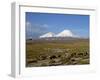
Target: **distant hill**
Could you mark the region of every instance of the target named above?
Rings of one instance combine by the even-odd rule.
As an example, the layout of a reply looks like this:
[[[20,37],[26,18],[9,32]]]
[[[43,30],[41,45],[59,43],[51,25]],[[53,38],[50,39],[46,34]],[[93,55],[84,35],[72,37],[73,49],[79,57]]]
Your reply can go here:
[[[73,33],[71,32],[73,31],[67,30],[63,30],[63,31],[57,34],[53,33],[54,32],[49,32],[42,35],[37,38],[30,38],[26,40],[29,41],[33,41],[31,40],[36,41],[34,40],[41,41],[62,41],[60,42],[64,41],[63,42],[75,40],[90,40],[87,38],[80,37],[76,35]]]
[[[71,32],[73,31],[67,30],[63,30],[63,31],[57,34],[50,32],[44,34],[39,37],[40,38],[45,38],[54,37],[58,38],[59,37],[80,37],[75,35]]]

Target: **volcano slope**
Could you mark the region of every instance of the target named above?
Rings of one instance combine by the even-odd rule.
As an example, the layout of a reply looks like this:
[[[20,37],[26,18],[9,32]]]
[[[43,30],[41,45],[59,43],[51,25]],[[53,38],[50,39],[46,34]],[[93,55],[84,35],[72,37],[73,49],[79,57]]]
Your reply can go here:
[[[53,66],[68,65],[88,65],[90,63],[90,59],[89,44],[89,39],[70,39],[66,38],[68,39],[54,38],[44,38],[44,39],[28,40],[26,40],[26,67],[36,67],[49,66]]]

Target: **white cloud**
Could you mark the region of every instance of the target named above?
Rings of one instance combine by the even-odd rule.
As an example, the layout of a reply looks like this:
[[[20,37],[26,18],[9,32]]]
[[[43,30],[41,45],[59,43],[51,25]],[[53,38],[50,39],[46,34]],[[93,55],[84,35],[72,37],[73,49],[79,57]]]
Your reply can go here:
[[[48,28],[48,25],[47,24],[43,24],[43,27]]]
[[[37,36],[42,34],[46,32],[47,30],[47,26],[49,25],[43,24],[44,25],[39,24],[35,24],[28,22],[26,22],[26,35],[30,36],[30,35],[34,37],[35,36]]]

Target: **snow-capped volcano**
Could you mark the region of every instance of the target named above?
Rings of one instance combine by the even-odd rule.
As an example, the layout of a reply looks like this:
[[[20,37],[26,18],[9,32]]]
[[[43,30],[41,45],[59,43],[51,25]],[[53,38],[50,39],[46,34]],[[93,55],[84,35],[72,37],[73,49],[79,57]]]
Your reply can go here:
[[[40,38],[52,37],[56,36],[55,35],[54,33],[50,32],[49,32],[45,34],[40,36]]]
[[[57,34],[56,37],[74,37],[74,34],[69,30],[63,30],[63,31]]]
[[[54,37],[79,37],[75,35],[69,30],[63,30],[63,31],[57,34],[55,34],[51,32],[49,32],[45,34],[40,36],[40,38],[41,38]]]

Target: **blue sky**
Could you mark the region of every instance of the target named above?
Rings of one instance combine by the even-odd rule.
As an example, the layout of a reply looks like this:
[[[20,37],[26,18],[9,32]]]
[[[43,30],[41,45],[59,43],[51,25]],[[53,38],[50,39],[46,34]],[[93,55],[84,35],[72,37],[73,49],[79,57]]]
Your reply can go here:
[[[73,14],[56,14],[44,13],[40,13],[26,12],[26,36],[29,37],[33,37],[31,36],[36,37],[38,37],[43,34],[47,32],[52,32],[57,34],[58,33],[66,29],[70,30],[75,34],[81,37],[89,37],[89,15],[81,15],[77,14],[79,15]]]

